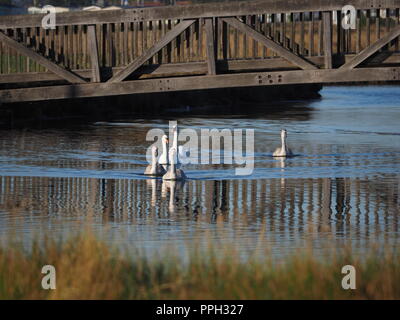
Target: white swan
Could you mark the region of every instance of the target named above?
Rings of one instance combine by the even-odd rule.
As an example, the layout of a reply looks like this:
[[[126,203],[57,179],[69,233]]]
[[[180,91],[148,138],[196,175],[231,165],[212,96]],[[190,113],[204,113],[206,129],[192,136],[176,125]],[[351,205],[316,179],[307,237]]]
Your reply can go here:
[[[281,132],[281,135],[282,147],[277,149],[273,154],[273,157],[292,157],[293,155],[292,151],[291,151],[287,145],[287,132],[284,128]]]
[[[177,153],[176,149],[172,148],[171,148],[169,152],[170,160],[170,166],[168,172],[163,176],[163,180],[170,181],[177,181],[186,179],[186,176],[183,170],[177,168],[174,158],[175,159],[177,155]]]
[[[163,166],[158,163],[157,164],[158,151],[157,147],[153,146],[152,149],[152,164],[147,167],[145,171],[145,175],[154,176],[161,176],[165,175],[166,171]]]
[[[176,125],[174,125],[173,130],[173,141],[171,150],[172,149],[179,150],[179,151],[183,150],[182,148],[178,148],[178,126]],[[170,156],[170,162],[172,162],[171,158],[172,160],[173,159],[175,164],[177,168],[180,168],[181,164],[179,157],[179,154],[176,152],[174,157],[172,158]]]
[[[169,163],[168,152],[169,139],[168,138],[165,134],[162,138],[162,153],[158,161],[159,164],[162,165],[165,170],[169,169],[168,168]]]

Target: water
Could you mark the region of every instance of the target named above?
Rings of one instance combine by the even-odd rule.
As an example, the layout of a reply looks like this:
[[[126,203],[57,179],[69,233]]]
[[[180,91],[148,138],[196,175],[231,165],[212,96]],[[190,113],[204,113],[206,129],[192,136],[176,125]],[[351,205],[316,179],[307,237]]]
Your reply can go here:
[[[179,252],[184,248],[197,244],[206,244],[210,241],[234,245],[244,254],[251,254],[257,249],[269,248],[277,255],[290,253],[311,244],[316,251],[340,247],[349,243],[357,250],[365,250],[372,246],[395,246],[399,243],[400,121],[400,89],[394,86],[368,87],[329,87],[324,89],[320,100],[274,103],[271,107],[250,105],[233,109],[219,109],[217,114],[211,115],[207,107],[180,114],[170,109],[170,119],[127,119],[105,123],[92,123],[60,129],[33,129],[0,131],[0,237],[5,238],[11,234],[28,246],[34,238],[46,236],[58,239],[78,232],[89,225],[99,237],[108,243],[126,248],[141,248],[150,254],[168,246]],[[191,165],[184,168],[190,179],[184,184],[173,185],[154,180],[147,180],[142,174],[146,165],[145,152],[149,144],[145,139],[148,130],[155,128],[168,129],[168,120],[177,118],[181,128],[255,128],[256,169],[252,175],[246,178],[235,176],[234,167],[226,165]],[[279,130],[284,127],[288,130],[290,147],[300,156],[286,160],[275,160],[270,155],[279,145]]]

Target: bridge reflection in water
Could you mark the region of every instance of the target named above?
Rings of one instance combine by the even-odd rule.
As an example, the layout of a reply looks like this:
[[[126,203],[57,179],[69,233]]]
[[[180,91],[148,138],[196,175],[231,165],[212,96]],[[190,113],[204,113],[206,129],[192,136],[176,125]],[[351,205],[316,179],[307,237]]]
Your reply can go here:
[[[46,235],[56,238],[58,234],[69,229],[64,226],[71,224],[70,231],[82,228],[88,221],[95,231],[110,227],[112,232],[101,233],[105,240],[115,241],[129,246],[139,242],[150,250],[168,244],[176,245],[184,243],[190,246],[194,239],[222,240],[240,247],[248,242],[272,247],[279,242],[279,251],[294,250],[293,242],[302,247],[303,240],[313,238],[315,248],[322,246],[325,240],[335,240],[330,246],[338,246],[346,240],[351,240],[354,248],[366,248],[376,242],[382,245],[398,242],[399,184],[393,179],[356,178],[278,179],[204,181],[188,181],[184,185],[166,184],[156,180],[98,179],[88,178],[0,177],[0,195],[1,233],[11,230],[24,239],[33,235]]]

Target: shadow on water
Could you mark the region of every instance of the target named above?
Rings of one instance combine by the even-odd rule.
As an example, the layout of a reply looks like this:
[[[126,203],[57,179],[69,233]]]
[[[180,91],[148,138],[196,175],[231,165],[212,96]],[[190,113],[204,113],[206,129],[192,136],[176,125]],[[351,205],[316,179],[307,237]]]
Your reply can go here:
[[[300,111],[303,117],[307,110],[310,99],[319,99],[320,85],[295,86],[287,86],[262,88],[258,87],[252,88],[240,88],[179,92],[160,93],[80,99],[23,103],[18,103],[0,106],[0,127],[21,127],[44,128],[97,122],[102,121],[119,121],[124,118],[159,119],[184,118],[188,116],[197,116],[237,118],[248,117],[262,118],[271,115],[278,115],[284,113],[291,113],[294,117],[296,112]],[[77,95],[72,86],[70,97]]]

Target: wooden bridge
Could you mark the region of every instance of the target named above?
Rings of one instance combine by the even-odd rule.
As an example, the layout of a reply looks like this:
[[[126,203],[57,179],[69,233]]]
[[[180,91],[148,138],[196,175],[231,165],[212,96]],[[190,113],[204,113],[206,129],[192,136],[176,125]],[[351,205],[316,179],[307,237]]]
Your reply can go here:
[[[208,4],[91,12],[57,13],[55,29],[42,29],[42,15],[0,16],[0,103],[7,103],[175,91],[199,90],[219,88],[270,86],[312,83],[330,83],[400,81],[400,20],[399,16],[400,0],[266,0],[214,3]],[[355,28],[345,30],[341,24],[344,15],[342,8],[349,4],[356,8]]]

